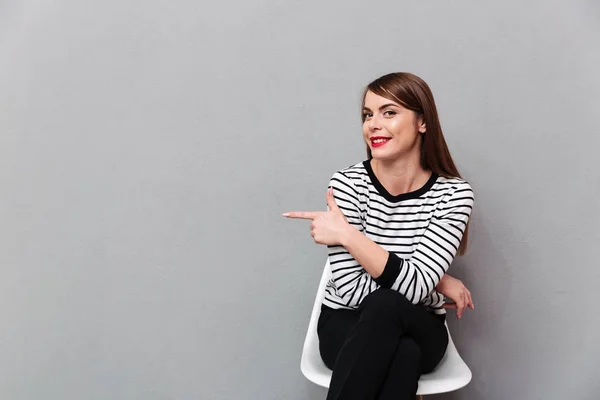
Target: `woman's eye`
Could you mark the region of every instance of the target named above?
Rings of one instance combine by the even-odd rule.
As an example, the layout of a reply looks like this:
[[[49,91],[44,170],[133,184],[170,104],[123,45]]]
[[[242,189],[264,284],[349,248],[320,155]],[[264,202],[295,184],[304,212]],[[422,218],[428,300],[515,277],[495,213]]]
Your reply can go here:
[[[363,113],[363,118],[365,119],[371,116],[371,114],[369,113]]]
[[[391,110],[388,110],[384,112],[384,115],[387,115],[392,116],[396,114],[397,113]]]

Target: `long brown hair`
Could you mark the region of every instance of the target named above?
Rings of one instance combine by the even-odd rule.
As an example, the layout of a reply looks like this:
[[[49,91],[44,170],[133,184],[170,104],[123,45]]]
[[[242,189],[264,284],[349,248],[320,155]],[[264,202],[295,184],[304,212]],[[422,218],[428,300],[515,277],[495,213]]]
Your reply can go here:
[[[368,91],[396,102],[406,108],[415,112],[418,117],[422,117],[426,127],[426,132],[421,135],[421,164],[424,169],[428,169],[437,174],[449,178],[455,177],[462,178],[452,158],[443,135],[433,95],[427,83],[417,76],[407,72],[397,72],[384,75],[368,84],[363,93],[362,98],[361,113],[363,124],[365,118],[362,112],[366,95]],[[462,255],[467,251],[468,223],[458,250],[458,254]],[[372,158],[371,150],[367,143],[366,147],[368,159]]]

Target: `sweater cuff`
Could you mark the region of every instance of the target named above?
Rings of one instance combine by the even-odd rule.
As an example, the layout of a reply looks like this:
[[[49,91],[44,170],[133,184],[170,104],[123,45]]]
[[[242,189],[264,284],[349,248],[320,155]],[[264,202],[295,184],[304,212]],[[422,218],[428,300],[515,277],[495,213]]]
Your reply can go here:
[[[400,268],[402,260],[394,253],[388,251],[388,258],[382,274],[378,277],[374,279],[377,284],[384,288],[391,288],[393,284],[398,276],[400,272]]]

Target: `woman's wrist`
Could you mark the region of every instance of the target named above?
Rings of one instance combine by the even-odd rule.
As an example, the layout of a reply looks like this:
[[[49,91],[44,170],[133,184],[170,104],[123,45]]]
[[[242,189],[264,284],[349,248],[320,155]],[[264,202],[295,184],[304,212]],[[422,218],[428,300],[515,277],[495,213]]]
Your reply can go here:
[[[446,274],[444,274],[436,286],[437,287],[435,289],[439,292],[443,292],[445,288],[445,286],[448,280],[448,275]]]
[[[348,248],[354,240],[354,236],[358,233],[358,234],[362,234],[355,227],[349,224],[347,224],[347,225],[340,235],[340,244],[348,250]]]
[[[442,278],[435,287],[435,289],[439,292],[443,287],[446,280],[446,275],[443,275]]]

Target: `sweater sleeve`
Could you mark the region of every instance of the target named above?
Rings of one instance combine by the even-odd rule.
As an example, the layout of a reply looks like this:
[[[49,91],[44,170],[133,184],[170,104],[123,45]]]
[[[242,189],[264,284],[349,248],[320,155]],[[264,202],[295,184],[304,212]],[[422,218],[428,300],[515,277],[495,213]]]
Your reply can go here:
[[[389,251],[389,257],[382,275],[388,277],[387,281],[391,284],[391,288],[405,295],[413,304],[417,304],[425,299],[435,288],[452,263],[461,241],[474,204],[474,195],[472,189],[468,183],[464,181],[456,186],[454,191],[444,197],[424,233],[411,258],[403,259]],[[392,284],[390,277],[395,277]]]
[[[336,295],[343,301],[340,305],[353,308],[358,306],[362,298],[377,288],[377,284],[367,271],[363,268],[342,245],[328,245],[329,260],[332,272],[332,279],[335,283]],[[366,208],[366,202],[361,202],[362,196],[358,188],[360,184],[338,170],[332,177],[329,184],[334,190],[334,198],[350,224],[364,234],[364,210],[363,204]]]

